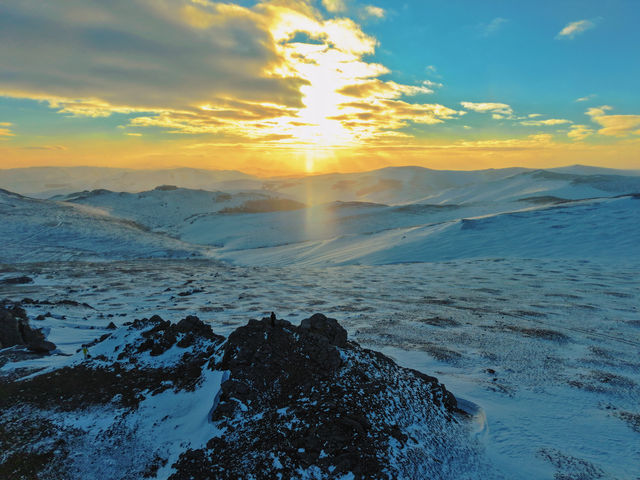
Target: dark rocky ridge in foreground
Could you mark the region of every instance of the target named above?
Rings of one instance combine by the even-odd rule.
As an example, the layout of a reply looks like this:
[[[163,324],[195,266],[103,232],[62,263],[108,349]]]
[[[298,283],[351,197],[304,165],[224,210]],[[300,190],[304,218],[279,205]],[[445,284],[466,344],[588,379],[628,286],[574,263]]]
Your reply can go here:
[[[120,419],[134,418],[143,401],[164,392],[199,391],[206,371],[226,371],[220,392],[203,392],[202,401],[210,405],[211,437],[205,445],[182,449],[173,466],[172,479],[301,478],[350,478],[371,479],[404,478],[466,478],[479,458],[453,396],[434,378],[396,365],[390,358],[347,340],[346,331],[335,321],[317,313],[297,326],[275,317],[252,321],[232,333],[226,341],[195,317],[187,317],[175,325],[158,317],[134,321],[90,345],[91,358],[17,382],[0,381],[0,471],[1,478],[33,478],[26,469],[36,467],[37,478],[82,478],[85,474],[74,462],[78,443],[87,449],[98,448],[81,440],[92,432],[73,430],[49,420],[50,411],[76,414],[96,407],[125,409]],[[168,461],[161,451],[148,448],[137,463],[103,478],[153,478]],[[121,430],[127,422],[118,419],[118,428],[111,427],[99,439],[114,448],[122,443],[121,435],[135,435]],[[47,428],[34,431],[33,424],[39,422]],[[96,455],[88,450],[83,455]]]

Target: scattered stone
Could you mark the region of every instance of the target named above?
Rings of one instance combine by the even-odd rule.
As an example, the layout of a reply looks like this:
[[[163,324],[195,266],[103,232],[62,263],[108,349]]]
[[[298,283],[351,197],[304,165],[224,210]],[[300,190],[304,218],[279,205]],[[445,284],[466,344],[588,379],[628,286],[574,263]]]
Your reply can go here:
[[[11,277],[3,279],[0,280],[0,285],[17,285],[33,283],[33,279],[27,276],[19,276],[17,277]]]

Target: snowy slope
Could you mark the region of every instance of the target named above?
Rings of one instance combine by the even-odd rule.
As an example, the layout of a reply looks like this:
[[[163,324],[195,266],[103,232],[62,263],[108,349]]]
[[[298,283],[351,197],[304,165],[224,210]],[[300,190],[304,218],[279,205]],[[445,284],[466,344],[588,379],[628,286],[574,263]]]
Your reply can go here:
[[[532,207],[542,207],[573,200],[616,196],[640,191],[640,176],[590,175],[511,169],[470,172],[433,171],[416,167],[401,167],[354,174],[328,175],[290,179],[285,182],[267,181],[261,186],[269,190],[228,193],[183,189],[157,189],[136,194],[101,191],[83,192],[56,198],[99,208],[115,216],[135,221],[155,231],[164,232],[191,243],[236,249],[262,248],[311,241],[327,241],[347,235],[368,234],[394,229],[415,227],[479,216],[513,212]],[[302,209],[302,203],[309,205],[308,209]]]
[[[28,214],[29,210],[12,210],[12,224],[3,225],[10,245],[19,246],[25,238],[34,238],[33,246],[43,246],[33,260],[64,252],[82,256],[98,250],[119,258],[173,255],[174,250],[194,252],[202,250],[198,245],[214,252],[215,257],[247,265],[280,265],[294,263],[329,265],[351,263],[374,264],[435,261],[457,258],[525,257],[587,258],[637,252],[637,245],[639,203],[632,194],[624,199],[615,197],[640,192],[640,176],[599,173],[590,174],[536,170],[509,169],[472,172],[433,171],[416,167],[400,167],[362,173],[328,175],[290,179],[285,183],[270,179],[259,186],[264,190],[221,192],[164,186],[138,193],[93,190],[55,197],[65,202],[48,202],[23,199],[22,204],[53,210],[45,215],[48,222],[72,211],[77,218],[60,230],[57,222],[42,224],[44,216]],[[124,244],[114,248],[118,241],[93,238],[99,233],[113,240],[125,236]],[[18,254],[22,262],[31,259],[29,251]],[[6,258],[16,259],[8,249]],[[137,235],[141,227],[150,231]],[[84,226],[79,218],[91,220]],[[86,227],[97,222],[101,228]]]
[[[372,234],[347,234],[324,240],[302,242],[294,245],[244,250],[223,249],[216,254],[221,258],[245,265],[278,265],[301,264],[307,265],[376,264],[427,262],[464,258],[613,258],[640,258],[640,198],[628,197],[577,202],[472,218],[464,218],[385,230]]]
[[[396,205],[411,203],[455,203],[515,201],[525,197],[551,195],[569,199],[596,197],[605,195],[635,193],[640,192],[640,177],[632,171],[627,174],[612,174],[608,169],[594,169],[588,174],[514,168],[474,171],[443,171],[414,167],[391,167],[369,172],[312,176],[278,182],[274,181],[265,182],[265,187],[290,195],[310,205],[335,201],[355,201],[381,203]]]
[[[183,238],[188,241],[194,241],[182,235],[183,230],[201,218],[219,214],[223,218],[234,212],[242,213],[249,212],[263,212],[301,209],[304,205],[274,193],[257,191],[227,193],[179,188],[169,186],[161,186],[152,190],[138,193],[112,192],[105,189],[81,192],[54,198],[58,200],[98,208],[112,216],[134,221],[152,230]]]
[[[0,262],[24,262],[62,260],[95,260],[158,257],[162,258],[171,257],[183,258],[200,254],[201,249],[171,238],[150,232],[140,225],[132,222],[107,215],[99,210],[83,206],[33,199],[0,190],[0,236],[3,240],[0,256]]]
[[[50,340],[57,344],[61,352],[74,354],[79,346],[112,331],[105,328],[111,320],[119,327],[129,320],[157,314],[174,320],[195,313],[225,337],[248,320],[274,312],[295,323],[317,310],[340,319],[351,337],[363,345],[391,356],[400,364],[439,377],[451,392],[478,405],[476,435],[499,473],[479,478],[550,480],[561,478],[636,480],[640,454],[638,431],[640,383],[639,259],[626,256],[613,263],[607,260],[515,259],[463,260],[410,265],[268,268],[230,266],[208,261],[130,261],[94,264],[72,262],[3,266],[6,276],[28,275],[35,281],[28,285],[0,285],[0,297],[19,301],[26,297],[39,301],[24,305],[34,326],[44,327]],[[188,427],[203,418],[204,404],[211,405],[213,391],[195,390],[196,397],[160,397],[171,418],[166,424],[160,423],[161,435],[178,423]],[[114,411],[73,412],[67,417],[79,427],[106,429],[117,417]],[[2,374],[23,367],[46,367],[83,362],[81,354],[71,357],[59,355],[1,365]],[[100,453],[112,461],[131,459],[126,449],[137,445],[136,454],[153,453],[134,437]],[[164,414],[143,407],[149,422],[141,422],[143,435]],[[95,345],[90,354],[113,356],[113,352]],[[144,354],[144,366],[152,357],[164,366],[166,358]],[[96,474],[78,478],[107,478]],[[176,360],[175,349],[165,353]],[[180,418],[188,409],[194,416]],[[176,438],[168,434],[167,444]]]

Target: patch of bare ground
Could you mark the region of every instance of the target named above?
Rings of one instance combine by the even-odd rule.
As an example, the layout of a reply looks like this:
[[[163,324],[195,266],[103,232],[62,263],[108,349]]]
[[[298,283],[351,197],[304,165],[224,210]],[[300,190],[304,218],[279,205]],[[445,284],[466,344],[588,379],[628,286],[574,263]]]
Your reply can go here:
[[[616,411],[613,415],[628,424],[631,429],[639,433],[640,433],[640,413],[636,413],[625,411]]]
[[[592,370],[585,374],[581,374],[575,379],[569,380],[568,384],[576,388],[598,393],[605,393],[618,394],[623,391],[627,391],[636,387],[636,383],[628,377],[601,370]]]
[[[543,448],[538,451],[538,456],[552,464],[557,471],[554,475],[554,480],[592,480],[605,478],[605,472],[599,467],[585,460],[569,455],[563,453],[558,450],[550,448]]]

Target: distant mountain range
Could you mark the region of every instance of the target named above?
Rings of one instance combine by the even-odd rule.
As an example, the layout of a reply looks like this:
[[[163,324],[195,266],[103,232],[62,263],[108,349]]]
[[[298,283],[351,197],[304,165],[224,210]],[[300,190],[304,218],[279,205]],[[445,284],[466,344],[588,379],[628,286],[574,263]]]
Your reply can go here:
[[[38,167],[0,170],[0,188],[36,198],[49,198],[56,195],[65,195],[86,190],[104,189],[120,192],[139,192],[151,190],[160,185],[171,185],[184,188],[214,191],[264,190],[275,191],[308,204],[315,204],[333,201],[371,201],[390,204],[414,202],[447,189],[454,189],[509,178],[522,173],[547,172],[558,175],[557,180],[578,181],[583,177],[608,177],[612,181],[611,177],[640,177],[640,170],[617,170],[577,165],[545,170],[536,170],[520,168],[495,169],[472,171],[453,171],[435,170],[419,167],[390,167],[366,172],[340,173],[306,176],[261,178],[232,170],[209,170],[186,168],[155,170],[139,170],[97,167]]]
[[[459,258],[537,257],[608,258],[640,257],[640,174],[577,166],[551,170],[504,169],[466,172],[429,170],[417,167],[395,167],[368,172],[287,178],[261,179],[233,171],[179,170],[138,171],[92,168],[3,170],[0,174],[0,185],[20,191],[56,186],[57,194],[48,199],[37,199],[6,191],[0,193],[0,234],[5,242],[0,261],[91,260],[118,258],[206,256],[248,265],[329,265],[351,263],[371,264],[434,261]],[[61,193],[79,184],[90,187],[68,193]],[[54,190],[39,190],[33,195],[46,196]],[[151,188],[136,193],[137,188],[152,184]],[[127,186],[113,192],[109,186]]]

